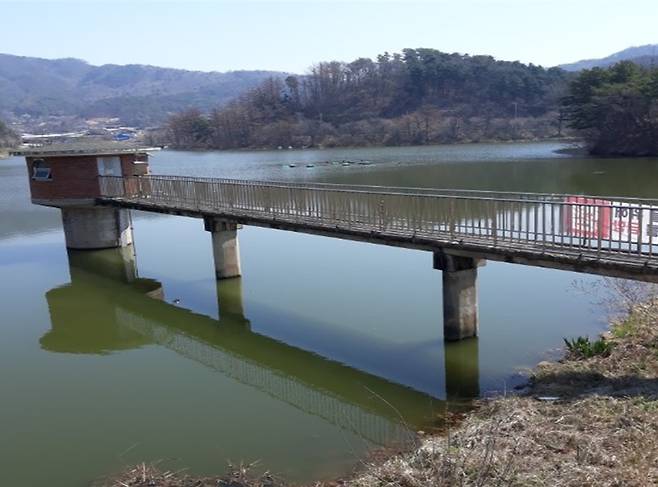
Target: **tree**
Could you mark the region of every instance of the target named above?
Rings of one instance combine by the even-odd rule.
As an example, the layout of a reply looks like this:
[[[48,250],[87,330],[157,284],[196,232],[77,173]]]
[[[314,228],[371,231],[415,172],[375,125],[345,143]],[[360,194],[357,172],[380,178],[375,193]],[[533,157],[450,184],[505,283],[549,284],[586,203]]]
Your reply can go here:
[[[563,99],[563,106],[570,126],[580,131],[588,142],[590,151],[594,154],[607,155],[658,155],[658,68],[645,68],[626,60],[606,69],[596,68],[584,71],[571,83],[568,96]]]
[[[198,109],[191,109],[172,116],[168,123],[168,128],[174,145],[181,147],[185,147],[196,148],[205,146],[211,133],[210,125],[207,118],[204,117]]]
[[[20,137],[14,132],[10,129],[6,123],[0,120],[0,147],[14,147],[20,143]]]

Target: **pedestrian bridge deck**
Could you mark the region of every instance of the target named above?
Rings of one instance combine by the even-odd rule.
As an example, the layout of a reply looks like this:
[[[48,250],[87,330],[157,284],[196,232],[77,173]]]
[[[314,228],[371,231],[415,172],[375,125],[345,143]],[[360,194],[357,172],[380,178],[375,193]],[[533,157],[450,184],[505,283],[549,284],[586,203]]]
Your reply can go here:
[[[243,224],[261,226],[471,257],[658,282],[658,200],[617,197],[583,196],[552,194],[454,190],[257,181],[175,176],[152,176],[130,177],[101,176],[99,204],[140,210],[207,218],[220,218]]]

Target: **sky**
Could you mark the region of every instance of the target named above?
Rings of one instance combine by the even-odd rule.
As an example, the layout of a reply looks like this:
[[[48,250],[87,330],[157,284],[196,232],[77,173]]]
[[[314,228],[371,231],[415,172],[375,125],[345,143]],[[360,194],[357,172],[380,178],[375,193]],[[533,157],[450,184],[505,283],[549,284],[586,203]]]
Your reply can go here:
[[[427,47],[449,52],[492,55],[496,58],[550,66],[582,59],[602,57],[630,46],[658,43],[658,0],[468,0],[405,2],[396,1],[331,2],[310,0],[293,2],[207,1],[200,2],[132,0],[69,2],[35,2],[28,0],[13,2],[0,0],[0,53],[49,58],[76,57],[94,64],[144,64],[207,71],[258,69],[303,73],[315,62],[333,60],[350,61],[359,57],[373,57],[386,51],[397,52],[408,47]]]

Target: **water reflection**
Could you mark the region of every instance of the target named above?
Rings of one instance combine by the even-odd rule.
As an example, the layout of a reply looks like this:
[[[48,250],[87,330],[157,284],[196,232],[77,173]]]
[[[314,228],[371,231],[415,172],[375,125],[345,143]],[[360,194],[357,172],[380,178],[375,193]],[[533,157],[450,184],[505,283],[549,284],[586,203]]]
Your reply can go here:
[[[477,338],[473,338],[454,342],[445,342],[444,347],[445,376],[446,386],[446,399],[455,401],[463,398],[476,397],[480,395],[479,380],[479,342]]]
[[[54,352],[100,354],[157,344],[261,391],[288,404],[354,433],[374,444],[387,445],[411,439],[409,427],[423,427],[436,420],[447,403],[439,399],[251,331],[249,319],[244,314],[241,279],[217,281],[217,296],[220,312],[219,320],[178,307],[163,300],[164,293],[160,282],[139,277],[134,254],[126,249],[93,252],[69,251],[71,283],[46,292],[51,319],[51,329],[39,340],[43,349]],[[446,348],[446,369],[449,400],[478,396],[477,339]],[[451,407],[466,407],[466,403],[455,403]]]

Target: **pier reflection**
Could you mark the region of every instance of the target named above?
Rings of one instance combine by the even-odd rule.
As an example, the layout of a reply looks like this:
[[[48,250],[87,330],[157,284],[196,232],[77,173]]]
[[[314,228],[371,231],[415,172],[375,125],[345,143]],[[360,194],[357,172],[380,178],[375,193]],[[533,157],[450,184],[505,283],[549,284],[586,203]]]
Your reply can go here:
[[[124,250],[69,252],[71,283],[46,292],[52,327],[40,340],[43,350],[64,353],[103,354],[157,344],[240,382],[379,445],[388,445],[410,440],[412,429],[440,423],[440,416],[447,406],[445,401],[252,331],[250,322],[244,312],[241,279],[217,281],[219,320],[164,302],[161,282],[139,277],[134,255]],[[447,345],[445,356],[446,381],[449,399],[471,398],[478,395],[477,339]],[[451,409],[467,407],[467,401],[451,404]]]

